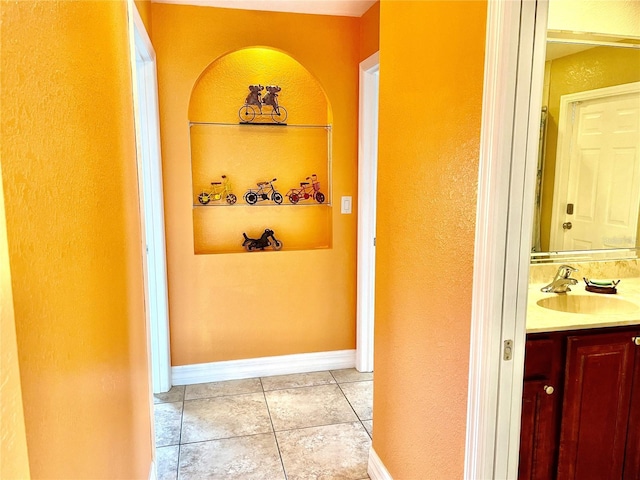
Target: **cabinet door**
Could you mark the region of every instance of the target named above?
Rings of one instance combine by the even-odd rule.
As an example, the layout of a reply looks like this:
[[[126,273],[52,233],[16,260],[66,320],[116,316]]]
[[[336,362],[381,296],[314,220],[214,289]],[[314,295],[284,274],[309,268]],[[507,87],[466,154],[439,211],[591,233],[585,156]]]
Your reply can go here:
[[[636,347],[636,357],[634,373],[633,388],[631,400],[631,410],[629,418],[627,442],[626,448],[624,472],[624,480],[640,480],[640,345]],[[634,335],[640,338],[640,332],[635,332]]]
[[[597,480],[622,478],[626,445],[636,348],[628,332],[573,336],[567,337],[567,353],[558,468],[558,479]]]
[[[561,369],[560,343],[558,339],[553,338],[527,340],[525,358],[525,379],[523,387],[523,398],[521,418],[521,430],[518,479],[523,480],[548,480],[555,477],[555,471],[558,436],[558,418],[561,390],[559,386],[559,377]]]
[[[547,480],[554,477],[555,455],[557,440],[557,392],[548,393],[550,385],[544,380],[524,381],[521,426],[521,436],[518,478],[522,480]]]

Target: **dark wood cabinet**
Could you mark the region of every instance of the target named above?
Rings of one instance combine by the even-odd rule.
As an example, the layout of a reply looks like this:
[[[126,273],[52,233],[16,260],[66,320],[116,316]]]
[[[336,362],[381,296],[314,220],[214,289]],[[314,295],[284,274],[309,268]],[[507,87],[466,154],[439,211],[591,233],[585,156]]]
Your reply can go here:
[[[640,348],[634,338],[640,336],[640,327],[622,327],[531,335],[527,336],[522,412],[519,479],[623,480],[640,480]],[[554,388],[550,394],[548,386]]]
[[[632,336],[628,331],[590,335],[572,335],[567,337],[567,348],[558,468],[558,479],[577,479],[582,480],[621,479],[623,472],[630,411],[633,377],[637,347],[632,340]]]
[[[636,364],[634,374],[629,421],[627,435],[627,445],[625,455],[624,480],[640,480],[640,346],[638,346],[636,353]]]
[[[522,410],[521,419],[521,440],[519,462],[519,478],[529,480],[546,480],[553,478],[556,464],[556,457],[559,413],[561,405],[561,387],[560,383],[561,349],[560,339],[556,336],[548,338],[539,336],[534,340],[528,340],[526,344]]]

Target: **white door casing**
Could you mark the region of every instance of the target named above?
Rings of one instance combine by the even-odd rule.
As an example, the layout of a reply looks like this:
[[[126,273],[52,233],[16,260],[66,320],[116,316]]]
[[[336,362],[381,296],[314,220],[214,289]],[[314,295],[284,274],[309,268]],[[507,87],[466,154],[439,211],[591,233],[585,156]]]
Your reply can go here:
[[[526,328],[526,310],[538,143],[543,84],[548,0],[522,0],[518,1],[489,1],[488,6],[477,209],[474,259],[467,424],[464,477],[469,480],[517,478]],[[506,349],[508,340],[513,345]]]
[[[375,252],[376,218],[377,165],[378,147],[378,106],[379,74],[379,53],[378,51],[360,63],[359,126],[358,179],[358,236],[357,259],[357,324],[356,369],[361,372],[373,372],[375,285]]]
[[[640,198],[640,168],[638,164],[640,147],[640,82],[626,84],[561,96],[558,141],[551,226],[550,250],[587,250],[607,248],[635,248]],[[573,204],[573,214],[567,211],[567,204]],[[572,224],[570,229],[562,228],[566,221]]]
[[[159,120],[155,52],[135,4],[130,0],[128,4],[135,122],[140,213],[143,241],[142,250],[145,288],[145,309],[150,357],[151,382],[153,393],[167,392],[171,387],[171,373],[165,239],[161,157],[160,148]]]

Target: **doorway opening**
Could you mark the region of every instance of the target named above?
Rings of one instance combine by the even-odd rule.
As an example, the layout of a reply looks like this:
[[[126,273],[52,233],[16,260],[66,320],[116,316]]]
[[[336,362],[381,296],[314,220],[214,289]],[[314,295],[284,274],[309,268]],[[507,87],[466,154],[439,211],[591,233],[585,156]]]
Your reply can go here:
[[[134,2],[128,1],[131,52],[137,158],[139,200],[143,243],[142,248],[144,266],[145,306],[147,328],[149,339],[151,382],[153,393],[167,392],[171,387],[171,367],[170,356],[165,238],[161,159],[160,154],[159,120],[155,52]]]
[[[358,235],[357,258],[357,336],[356,369],[361,372],[372,372],[374,365],[373,359],[374,349],[375,267],[376,205],[378,145],[379,53],[378,51],[360,63],[359,134],[358,179]]]

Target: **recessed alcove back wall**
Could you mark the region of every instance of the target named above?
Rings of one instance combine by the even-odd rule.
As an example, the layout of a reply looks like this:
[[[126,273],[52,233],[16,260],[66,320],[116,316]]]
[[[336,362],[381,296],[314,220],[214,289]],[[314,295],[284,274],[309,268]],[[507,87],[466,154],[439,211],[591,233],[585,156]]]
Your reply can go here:
[[[189,108],[193,201],[194,248],[195,254],[229,253],[246,253],[241,245],[243,232],[256,239],[267,228],[274,230],[278,239],[284,243],[284,250],[331,248],[331,130],[329,125],[330,109],[325,93],[317,79],[298,62],[284,52],[264,47],[250,47],[228,53],[212,62],[199,77],[192,92]],[[250,124],[241,124],[238,112],[249,93],[248,85],[279,85],[278,104],[288,112],[287,125],[272,125],[271,106],[265,104]],[[281,206],[268,199],[255,205],[247,205],[242,196],[249,189],[256,189],[258,182],[278,178],[274,185],[285,198]],[[286,194],[293,188],[298,188],[311,174],[316,174],[325,198],[323,205],[311,199],[293,205]],[[223,197],[204,206],[198,202],[198,194],[211,189],[211,182],[221,182],[221,175],[227,175],[238,201],[230,206]]]

